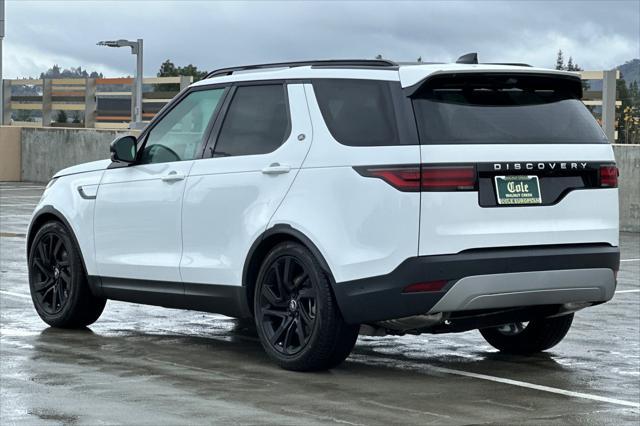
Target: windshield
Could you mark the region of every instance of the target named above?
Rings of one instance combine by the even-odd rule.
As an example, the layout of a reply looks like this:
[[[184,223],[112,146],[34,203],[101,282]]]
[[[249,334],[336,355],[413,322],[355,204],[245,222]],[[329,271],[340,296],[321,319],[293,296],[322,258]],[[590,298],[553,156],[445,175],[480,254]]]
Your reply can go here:
[[[575,82],[567,83],[565,79],[543,76],[492,75],[487,74],[471,75],[459,75],[436,77],[428,81],[412,98],[422,144],[498,144],[515,143],[526,144],[607,143],[606,137],[590,112],[576,96]]]

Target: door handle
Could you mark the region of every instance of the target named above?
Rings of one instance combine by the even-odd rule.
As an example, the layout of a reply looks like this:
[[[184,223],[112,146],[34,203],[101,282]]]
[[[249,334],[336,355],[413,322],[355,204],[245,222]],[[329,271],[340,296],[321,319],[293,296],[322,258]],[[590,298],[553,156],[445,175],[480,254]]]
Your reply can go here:
[[[181,174],[179,174],[175,171],[171,171],[166,175],[161,178],[162,181],[167,182],[171,182],[180,181],[185,179],[185,175]]]
[[[292,169],[289,165],[277,163],[273,163],[270,165],[262,169],[262,173],[267,174],[271,174],[271,175],[287,173]]]

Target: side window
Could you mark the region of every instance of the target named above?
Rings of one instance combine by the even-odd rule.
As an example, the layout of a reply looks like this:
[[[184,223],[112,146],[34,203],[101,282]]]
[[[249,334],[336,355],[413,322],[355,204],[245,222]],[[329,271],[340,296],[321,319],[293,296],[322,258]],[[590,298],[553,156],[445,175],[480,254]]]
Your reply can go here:
[[[394,108],[394,102],[391,91],[391,83],[386,81],[346,79],[320,79],[313,82],[314,91],[325,122],[334,139],[342,144],[352,146],[383,146],[403,144],[398,135],[397,120]]]
[[[144,164],[188,160],[194,159],[200,146],[204,133],[216,107],[220,101],[225,89],[217,89],[194,91],[187,96],[155,125],[148,135],[146,143],[140,158],[140,163]]]
[[[228,109],[214,148],[213,157],[263,154],[272,152],[282,145],[290,133],[290,129],[286,91],[283,85],[279,84],[243,86],[237,88]]]

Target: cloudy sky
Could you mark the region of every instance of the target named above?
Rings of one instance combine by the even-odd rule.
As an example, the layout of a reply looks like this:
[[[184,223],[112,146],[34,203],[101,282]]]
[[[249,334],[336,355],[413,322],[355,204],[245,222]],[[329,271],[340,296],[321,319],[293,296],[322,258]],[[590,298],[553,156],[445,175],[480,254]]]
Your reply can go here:
[[[318,58],[372,58],[379,53],[388,58],[401,61],[414,60],[420,55],[425,61],[450,61],[464,53],[476,51],[483,62],[512,61],[552,67],[558,49],[573,57],[584,69],[606,69],[640,56],[640,0],[618,1],[498,1],[335,2],[307,1],[302,2],[126,1],[50,1],[6,0],[6,33],[4,41],[4,78],[35,76],[56,63],[63,67],[79,66],[113,76],[133,73],[133,59],[126,49],[110,49],[94,45],[99,40],[125,38],[143,38],[145,43],[145,75],[155,75],[161,62],[168,58],[178,65],[192,63],[204,69],[251,63]]]

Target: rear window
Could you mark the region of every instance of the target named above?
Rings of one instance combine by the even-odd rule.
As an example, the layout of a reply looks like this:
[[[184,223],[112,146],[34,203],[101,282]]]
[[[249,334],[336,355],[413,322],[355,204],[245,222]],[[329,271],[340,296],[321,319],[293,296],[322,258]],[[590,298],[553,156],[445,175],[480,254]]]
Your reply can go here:
[[[227,112],[214,149],[213,157],[266,154],[274,151],[283,144],[290,132],[286,93],[283,85],[262,85],[242,86],[237,88]]]
[[[577,97],[580,89],[578,82],[565,79],[543,76],[484,75],[467,75],[434,77],[413,95],[414,110],[422,143],[433,144],[539,144],[608,143],[606,137],[590,112]]]
[[[400,93],[399,83],[371,80],[341,79],[322,79],[313,81],[314,91],[325,122],[334,139],[345,145],[354,146],[381,146],[405,144],[412,143],[408,138],[399,138],[397,120],[394,105],[394,97],[392,93],[392,84],[398,85],[396,92]]]

